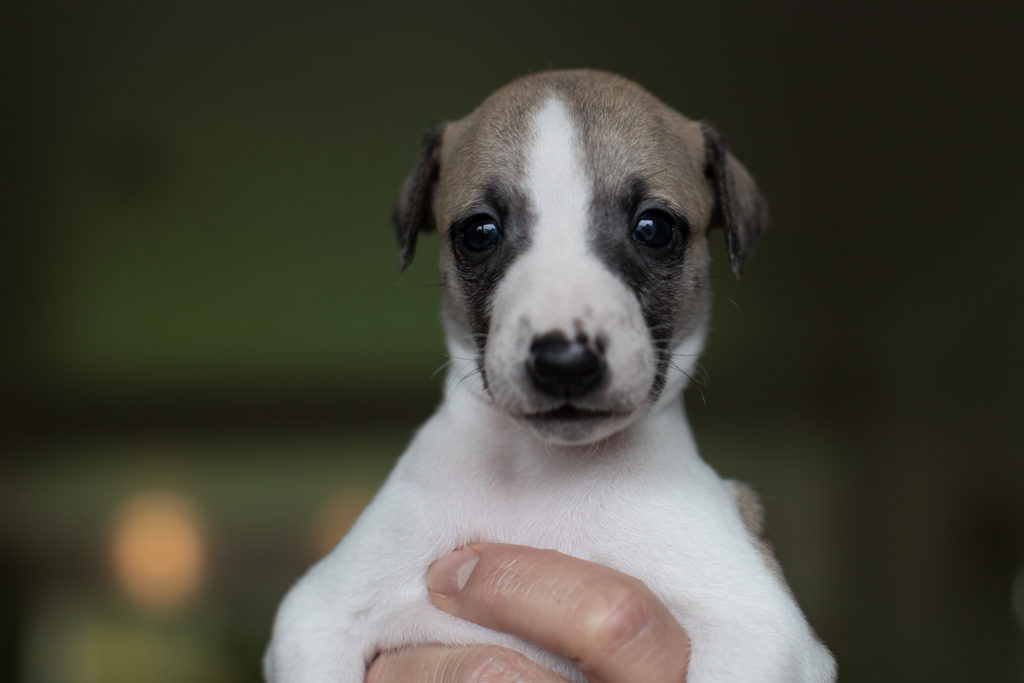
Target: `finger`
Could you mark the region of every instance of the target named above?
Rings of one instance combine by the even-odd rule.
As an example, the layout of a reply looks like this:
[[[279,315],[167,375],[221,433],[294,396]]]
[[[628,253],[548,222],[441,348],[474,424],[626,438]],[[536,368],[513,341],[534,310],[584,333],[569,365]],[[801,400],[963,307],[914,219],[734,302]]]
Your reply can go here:
[[[494,645],[475,645],[463,647],[425,646],[382,654],[373,664],[367,674],[366,683],[565,683],[563,679],[544,669],[520,653]]]
[[[635,683],[684,681],[689,657],[689,643],[686,633],[664,605],[642,582],[612,569],[553,551],[501,544],[480,544],[446,555],[432,565],[426,579],[435,605],[457,616],[497,630],[512,633],[548,649],[573,658],[593,683]]]

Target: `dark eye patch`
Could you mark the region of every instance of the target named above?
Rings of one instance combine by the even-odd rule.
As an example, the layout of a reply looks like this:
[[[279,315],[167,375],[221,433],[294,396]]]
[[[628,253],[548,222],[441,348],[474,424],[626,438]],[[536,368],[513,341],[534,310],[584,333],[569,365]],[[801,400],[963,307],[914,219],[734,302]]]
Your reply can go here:
[[[489,327],[494,290],[513,261],[530,246],[529,230],[533,219],[525,197],[512,189],[512,183],[492,183],[483,188],[479,201],[472,204],[465,214],[454,221],[449,230],[449,246],[453,259],[458,287],[463,295],[470,327],[479,350],[483,352]]]
[[[608,268],[617,274],[638,300],[657,352],[657,375],[649,397],[653,403],[663,388],[669,363],[672,340],[677,332],[692,323],[686,316],[695,306],[695,293],[690,291],[686,270],[686,258],[690,232],[688,219],[652,195],[643,181],[638,180],[631,183],[615,199],[615,193],[595,191],[595,200],[591,205],[592,244],[595,251]]]

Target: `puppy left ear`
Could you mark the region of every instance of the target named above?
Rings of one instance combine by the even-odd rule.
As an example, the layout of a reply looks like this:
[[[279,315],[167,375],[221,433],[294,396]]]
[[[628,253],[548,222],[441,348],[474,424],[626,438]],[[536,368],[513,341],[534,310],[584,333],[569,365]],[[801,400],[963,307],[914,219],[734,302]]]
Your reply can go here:
[[[712,228],[721,225],[724,229],[731,267],[738,279],[743,266],[753,252],[769,221],[768,205],[750,174],[732,154],[728,152],[719,134],[710,125],[702,123],[706,150],[706,173],[711,181],[715,192],[716,204],[711,224]]]
[[[433,213],[433,194],[440,171],[440,154],[444,130],[448,124],[444,123],[434,126],[424,135],[419,158],[416,166],[403,183],[392,217],[397,233],[399,244],[399,270],[404,270],[412,261],[419,232],[428,232],[436,229]]]

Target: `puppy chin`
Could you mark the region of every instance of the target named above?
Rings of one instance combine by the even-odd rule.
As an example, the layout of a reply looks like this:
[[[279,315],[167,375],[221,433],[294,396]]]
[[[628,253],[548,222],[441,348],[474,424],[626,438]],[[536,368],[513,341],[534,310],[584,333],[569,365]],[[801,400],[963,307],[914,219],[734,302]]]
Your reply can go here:
[[[621,431],[635,419],[637,413],[607,412],[584,410],[566,407],[555,410],[523,416],[518,420],[543,441],[556,445],[586,445],[599,442]]]

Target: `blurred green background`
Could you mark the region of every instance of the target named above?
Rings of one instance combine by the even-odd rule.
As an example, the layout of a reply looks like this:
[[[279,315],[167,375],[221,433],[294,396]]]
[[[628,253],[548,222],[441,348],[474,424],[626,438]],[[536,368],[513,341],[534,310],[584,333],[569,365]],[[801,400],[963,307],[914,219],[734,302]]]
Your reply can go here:
[[[389,214],[427,126],[464,115],[489,92],[518,75],[550,67],[590,66],[624,73],[685,113],[714,123],[758,179],[773,208],[774,223],[740,283],[732,280],[721,244],[715,244],[716,312],[704,367],[711,381],[688,394],[690,416],[705,457],[723,474],[753,482],[767,503],[771,537],[809,619],[838,656],[843,681],[1024,681],[1024,429],[1024,305],[1018,262],[1024,252],[1023,5],[991,2],[716,2],[326,3],[138,3],[119,1],[91,3],[55,1],[5,6],[0,34],[4,95],[2,140],[3,448],[0,464],[0,680],[30,683],[255,681],[274,607],[290,583],[344,531],[438,399],[442,353],[435,237],[425,238],[411,272],[399,275]]]

